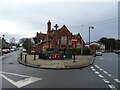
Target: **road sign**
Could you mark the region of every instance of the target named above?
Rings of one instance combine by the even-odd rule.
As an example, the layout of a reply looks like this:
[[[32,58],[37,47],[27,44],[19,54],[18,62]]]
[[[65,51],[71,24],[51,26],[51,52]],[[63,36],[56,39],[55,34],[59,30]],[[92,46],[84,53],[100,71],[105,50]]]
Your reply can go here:
[[[77,39],[72,39],[72,42],[77,42]]]
[[[77,39],[75,38],[72,39],[72,44],[74,48],[75,48],[77,41]]]

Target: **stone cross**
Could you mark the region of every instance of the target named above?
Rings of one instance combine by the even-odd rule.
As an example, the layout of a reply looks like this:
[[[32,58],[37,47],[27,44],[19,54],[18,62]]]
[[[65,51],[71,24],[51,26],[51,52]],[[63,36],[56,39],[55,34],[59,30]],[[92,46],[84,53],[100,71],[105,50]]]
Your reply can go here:
[[[55,27],[55,29],[56,31],[58,27],[59,27],[56,23],[54,27]]]
[[[3,34],[3,40],[4,38],[5,34],[4,36]]]

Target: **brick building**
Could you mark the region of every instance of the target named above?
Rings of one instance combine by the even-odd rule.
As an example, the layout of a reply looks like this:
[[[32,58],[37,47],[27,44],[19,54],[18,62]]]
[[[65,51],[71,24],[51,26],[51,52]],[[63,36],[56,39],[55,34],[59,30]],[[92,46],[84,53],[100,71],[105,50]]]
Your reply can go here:
[[[3,37],[2,40],[2,48],[5,49],[3,48],[8,49],[9,49],[13,46],[9,43],[7,42],[6,41]]]
[[[60,48],[58,49],[62,48],[66,48],[64,47],[69,48],[73,48],[73,47],[77,48],[81,48],[81,44],[83,47],[85,44],[80,34],[79,33],[74,35],[70,32],[66,26],[64,25],[60,28],[58,30],[58,26],[57,24],[53,27],[56,29],[51,28],[51,24],[50,19],[47,24],[47,34],[44,34],[40,32],[40,33],[37,32],[35,37],[33,39],[35,43],[35,44],[32,49],[33,49],[37,52],[44,51],[47,49],[45,48],[57,48],[55,49]],[[74,47],[72,41],[73,38],[77,40],[77,42]]]

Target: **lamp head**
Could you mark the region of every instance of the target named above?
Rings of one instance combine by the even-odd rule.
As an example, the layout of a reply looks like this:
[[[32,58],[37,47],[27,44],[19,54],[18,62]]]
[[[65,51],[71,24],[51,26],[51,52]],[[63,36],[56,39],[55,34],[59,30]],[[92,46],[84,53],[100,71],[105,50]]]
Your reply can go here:
[[[95,29],[93,28],[95,27],[91,26],[92,29]]]

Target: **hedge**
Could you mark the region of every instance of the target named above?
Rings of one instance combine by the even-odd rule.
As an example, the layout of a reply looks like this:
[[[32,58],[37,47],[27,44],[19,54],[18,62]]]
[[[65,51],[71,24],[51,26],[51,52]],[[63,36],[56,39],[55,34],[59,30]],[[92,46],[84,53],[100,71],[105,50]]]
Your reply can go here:
[[[75,53],[77,55],[81,55],[81,48],[77,48],[73,49],[75,48],[72,48],[68,49],[64,50],[66,49],[59,49],[59,53],[60,52],[63,54],[74,54]],[[83,55],[90,55],[90,49],[88,48],[83,48]],[[49,48],[48,47],[47,52],[53,52],[55,50],[53,48]]]

